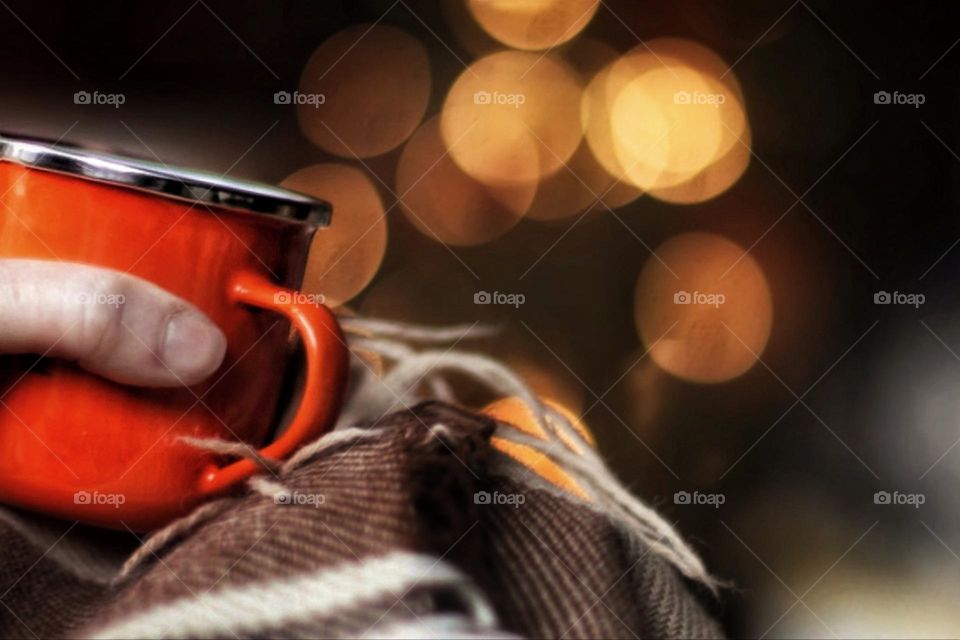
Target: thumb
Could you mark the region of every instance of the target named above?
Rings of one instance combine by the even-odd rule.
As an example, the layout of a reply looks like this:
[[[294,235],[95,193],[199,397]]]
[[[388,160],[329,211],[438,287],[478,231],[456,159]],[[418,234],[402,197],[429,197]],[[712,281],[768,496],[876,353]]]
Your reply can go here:
[[[195,307],[147,281],[130,275],[82,264],[31,260],[0,260],[0,353],[33,353],[70,359],[92,372],[121,383],[160,387],[191,385],[204,380],[220,366],[226,350],[226,336]]]

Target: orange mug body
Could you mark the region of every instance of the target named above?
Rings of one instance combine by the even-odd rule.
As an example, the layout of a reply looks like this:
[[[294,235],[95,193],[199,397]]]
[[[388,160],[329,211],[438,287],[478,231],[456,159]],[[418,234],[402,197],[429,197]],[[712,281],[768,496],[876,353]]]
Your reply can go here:
[[[228,344],[224,365],[203,384],[171,389],[137,388],[107,381],[64,361],[34,356],[0,356],[0,501],[87,523],[144,531],[160,526],[258,470],[252,462],[242,463],[224,477],[215,476],[229,462],[184,441],[184,437],[211,438],[260,446],[270,436],[278,415],[278,399],[294,346],[288,317],[305,326],[318,317],[320,326],[306,342],[322,343],[325,370],[315,373],[310,393],[330,396],[301,400],[318,404],[302,416],[298,439],[315,436],[328,427],[339,405],[346,360],[342,339],[329,311],[303,312],[298,308],[268,310],[271,294],[282,303],[299,284],[315,226],[201,204],[0,161],[0,258],[26,258],[84,263],[126,272],[150,281],[199,307],[225,332]],[[242,296],[263,298],[264,303],[252,307]],[[288,442],[275,453],[289,454],[293,443]]]

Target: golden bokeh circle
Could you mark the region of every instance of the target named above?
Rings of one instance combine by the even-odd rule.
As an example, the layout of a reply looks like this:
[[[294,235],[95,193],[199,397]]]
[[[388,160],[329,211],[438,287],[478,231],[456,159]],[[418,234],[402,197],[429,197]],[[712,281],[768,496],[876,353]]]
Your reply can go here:
[[[387,223],[382,202],[374,185],[363,171],[347,165],[332,163],[326,163],[306,167],[289,176],[281,183],[284,187],[328,201],[334,206],[331,226],[317,230],[313,240],[302,287],[303,292],[323,295],[328,306],[335,307],[345,303],[362,291],[378,271],[386,251],[387,239]]]
[[[295,94],[290,100],[298,100],[297,113],[301,130],[309,140],[327,152],[346,158],[366,158],[386,153],[403,143],[423,119],[431,92],[430,65],[426,50],[420,42],[402,30],[385,24],[350,26],[328,38],[313,54],[304,68],[299,85],[299,98]]]
[[[451,157],[469,175],[482,182],[532,182],[558,171],[573,154],[582,139],[580,112],[581,81],[579,75],[558,56],[514,51],[501,51],[477,60],[458,77],[448,92],[441,115],[441,132]],[[537,152],[538,164],[530,167],[515,155],[526,153],[525,147],[531,147]]]
[[[752,135],[748,125],[733,142],[729,149],[707,167],[689,179],[674,185],[653,188],[648,192],[653,198],[673,204],[695,204],[717,197],[735,184],[748,168],[751,157]]]
[[[642,190],[613,176],[595,156],[585,138],[562,169],[542,180],[527,215],[531,219],[543,221],[557,221],[583,212],[600,213],[626,205],[642,195]],[[579,38],[566,49],[564,55],[579,73],[591,76],[618,57],[617,52],[604,42],[587,38]]]
[[[710,86],[696,70],[678,65],[648,70],[627,84],[613,102],[610,113],[615,153],[628,181],[645,190],[679,183],[691,177],[711,163],[719,149],[723,138],[723,129],[718,109],[706,104],[695,104],[679,100],[677,96],[711,95]]]
[[[626,181],[625,171],[616,152],[614,141],[614,133],[611,123],[611,112],[614,102],[631,80],[644,71],[640,68],[632,69],[642,61],[651,67],[656,60],[635,55],[631,58],[627,54],[609,63],[595,73],[583,92],[581,102],[581,114],[584,136],[595,158],[612,177],[620,181]]]
[[[753,257],[737,244],[717,234],[693,231],[676,236],[663,243],[646,262],[636,282],[634,303],[635,321],[640,339],[658,366],[677,377],[696,383],[718,383],[738,377],[751,368],[764,351],[770,334],[773,318],[772,296],[765,274]]]
[[[527,213],[528,218],[540,221],[553,221],[568,218],[582,212],[593,213],[602,213],[636,199],[642,192],[631,185],[618,182],[601,166],[585,142],[580,145],[567,163],[565,168],[542,180],[536,191],[535,197]]]
[[[715,158],[707,167],[687,180],[674,185],[654,187],[650,191],[650,195],[660,200],[676,204],[691,204],[705,201],[719,195],[731,187],[742,175],[748,166],[752,153],[752,136],[746,113],[743,93],[739,82],[727,63],[718,54],[698,43],[681,38],[661,38],[652,42],[653,50],[659,55],[676,57],[699,72],[715,94],[724,96],[724,102],[718,106],[723,126],[722,139]]]
[[[467,5],[474,18],[490,36],[515,49],[538,50],[551,48],[568,41],[582,31],[597,12],[601,0],[467,0]]]
[[[749,160],[749,130],[739,84],[720,56],[701,45],[677,38],[662,38],[634,48],[596,73],[584,92],[582,110],[586,140],[598,161],[611,175],[668,201],[681,203],[698,202],[719,194],[739,178]]]
[[[409,221],[424,235],[445,244],[463,246],[482,244],[503,235],[521,219],[533,200],[537,187],[537,182],[506,182],[482,184],[461,170],[447,152],[442,139],[437,117],[424,123],[410,139],[399,158],[396,173],[396,191],[400,198],[400,206]],[[525,167],[535,171],[538,161],[536,153],[531,146],[514,149],[514,166]]]

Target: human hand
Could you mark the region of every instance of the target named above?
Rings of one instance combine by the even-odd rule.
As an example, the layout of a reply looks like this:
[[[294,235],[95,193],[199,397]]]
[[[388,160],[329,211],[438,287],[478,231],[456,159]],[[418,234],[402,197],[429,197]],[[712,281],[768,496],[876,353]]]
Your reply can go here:
[[[221,365],[226,349],[226,339],[223,333],[197,308],[147,281],[127,274],[82,264],[20,259],[0,259],[0,354],[34,353],[76,361],[82,368],[120,383],[154,387],[171,387],[195,384],[205,379]]]

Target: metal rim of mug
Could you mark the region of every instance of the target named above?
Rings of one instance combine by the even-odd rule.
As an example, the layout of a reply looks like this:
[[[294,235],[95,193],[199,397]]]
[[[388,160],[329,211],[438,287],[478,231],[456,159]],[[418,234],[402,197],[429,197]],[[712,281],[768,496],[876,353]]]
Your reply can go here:
[[[266,215],[327,227],[330,223],[331,207],[328,203],[297,192],[253,182],[228,178],[207,172],[167,166],[159,163],[88,150],[66,144],[44,140],[15,137],[0,133],[0,161],[7,161],[27,167],[69,175],[92,181],[119,186],[198,204]]]

